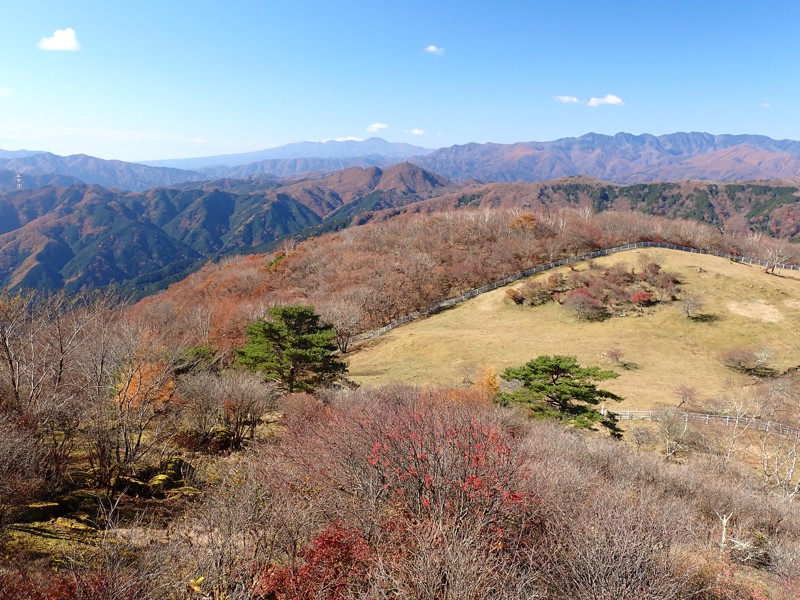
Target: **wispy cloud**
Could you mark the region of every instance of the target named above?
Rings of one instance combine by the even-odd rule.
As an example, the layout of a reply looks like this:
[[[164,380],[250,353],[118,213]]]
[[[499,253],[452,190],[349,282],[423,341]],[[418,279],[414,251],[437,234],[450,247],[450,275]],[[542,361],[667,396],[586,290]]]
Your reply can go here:
[[[77,51],[81,49],[80,43],[77,38],[76,33],[72,28],[61,29],[56,30],[51,37],[46,37],[41,39],[38,44],[39,48],[44,50],[59,51]]]
[[[366,131],[371,133],[375,133],[380,131],[389,127],[389,125],[384,123],[377,122],[371,124],[366,127]]]
[[[5,87],[0,87],[0,97],[7,97],[13,94],[13,90],[11,88]]]
[[[316,142],[320,142],[325,143],[333,141],[336,142],[345,142],[349,141],[360,142],[364,141],[364,138],[359,137],[355,136],[342,136],[344,137],[331,138],[316,140],[313,139],[309,141]]]
[[[443,56],[445,52],[444,48],[438,46],[433,44],[424,47],[424,52],[438,56]]]
[[[424,135],[425,133],[425,131],[421,129],[415,128],[416,129],[412,129],[411,132],[414,135]]]
[[[624,101],[618,96],[611,94],[607,94],[605,97],[601,98],[592,97],[587,103],[587,106],[592,107],[597,107],[603,105],[615,105],[620,106],[624,105]]]
[[[771,103],[767,102],[764,102],[759,105],[763,108],[766,109],[767,109],[771,107]]]
[[[572,104],[579,103],[579,99],[577,97],[573,96],[561,95],[553,97],[556,102],[567,104]]]

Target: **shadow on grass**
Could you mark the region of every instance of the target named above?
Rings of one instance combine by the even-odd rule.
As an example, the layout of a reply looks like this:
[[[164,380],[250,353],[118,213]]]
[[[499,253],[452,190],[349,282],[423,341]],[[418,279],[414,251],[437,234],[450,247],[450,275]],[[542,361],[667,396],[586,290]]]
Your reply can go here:
[[[698,314],[689,316],[689,319],[694,322],[707,323],[716,323],[722,320],[721,316],[715,314],[705,313]]]
[[[14,531],[27,534],[39,538],[53,540],[84,542],[89,538],[96,535],[96,531],[86,528],[77,528],[73,530],[64,528],[53,528],[16,524],[10,528]]]

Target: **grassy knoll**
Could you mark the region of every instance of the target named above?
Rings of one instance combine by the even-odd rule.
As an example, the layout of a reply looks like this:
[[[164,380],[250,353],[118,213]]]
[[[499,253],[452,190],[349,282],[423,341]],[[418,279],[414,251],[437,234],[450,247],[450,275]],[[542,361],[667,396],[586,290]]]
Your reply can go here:
[[[418,384],[460,385],[487,364],[499,372],[509,366],[517,366],[540,354],[575,354],[581,363],[619,370],[620,378],[604,383],[604,387],[626,398],[616,409],[645,409],[678,402],[674,389],[683,383],[695,388],[703,398],[714,398],[735,374],[720,363],[719,354],[736,347],[769,348],[775,354],[770,365],[781,371],[800,364],[800,275],[793,271],[769,276],[759,267],[744,265],[711,256],[655,249],[631,251],[597,260],[600,265],[626,262],[635,265],[640,252],[662,259],[662,269],[676,273],[682,282],[681,293],[701,296],[705,304],[700,312],[715,317],[707,322],[687,319],[679,302],[654,307],[648,314],[614,318],[601,322],[585,322],[556,303],[534,308],[514,305],[500,288],[442,313],[399,328],[355,349],[349,357],[350,375],[353,380],[366,386],[395,382]],[[625,370],[604,355],[612,347],[623,351],[623,360],[638,364],[638,369]],[[584,263],[575,268],[588,269]]]

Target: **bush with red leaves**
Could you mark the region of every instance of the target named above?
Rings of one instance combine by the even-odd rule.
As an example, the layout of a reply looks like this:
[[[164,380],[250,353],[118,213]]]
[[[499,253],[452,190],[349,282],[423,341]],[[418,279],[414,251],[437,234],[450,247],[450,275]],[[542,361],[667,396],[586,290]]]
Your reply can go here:
[[[370,549],[368,544],[356,529],[344,526],[340,520],[330,524],[312,540],[300,555],[302,562],[299,566],[291,566],[267,572],[263,577],[256,592],[264,597],[279,600],[303,600],[323,597],[329,600],[336,600],[354,597],[362,589],[366,587],[369,568]]]

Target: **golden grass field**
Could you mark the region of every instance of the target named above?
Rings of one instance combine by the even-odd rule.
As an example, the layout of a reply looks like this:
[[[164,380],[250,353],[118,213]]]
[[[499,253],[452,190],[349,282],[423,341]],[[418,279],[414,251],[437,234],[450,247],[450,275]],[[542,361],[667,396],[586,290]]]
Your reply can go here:
[[[741,264],[713,256],[658,249],[628,251],[596,260],[601,265],[624,262],[635,264],[641,252],[661,259],[663,269],[676,273],[681,281],[681,294],[691,292],[702,297],[704,306],[701,312],[718,317],[714,322],[690,321],[682,311],[680,301],[654,307],[649,314],[614,318],[601,322],[581,322],[572,312],[554,303],[540,307],[524,307],[512,304],[501,287],[441,313],[403,326],[355,348],[348,357],[351,380],[368,387],[398,381],[418,385],[461,386],[488,365],[499,373],[508,366],[518,366],[541,354],[577,355],[581,365],[615,369],[621,376],[602,385],[626,398],[612,410],[637,410],[677,404],[676,388],[683,384],[694,387],[701,399],[715,399],[725,388],[726,384],[738,375],[721,364],[719,357],[724,351],[739,347],[768,348],[774,353],[770,365],[781,371],[800,364],[800,273],[784,271],[776,275],[766,274],[763,268]],[[604,355],[612,347],[623,351],[623,361],[636,363],[639,369],[625,370]],[[578,271],[588,268],[585,263],[577,264]],[[550,271],[536,277],[549,277]]]

